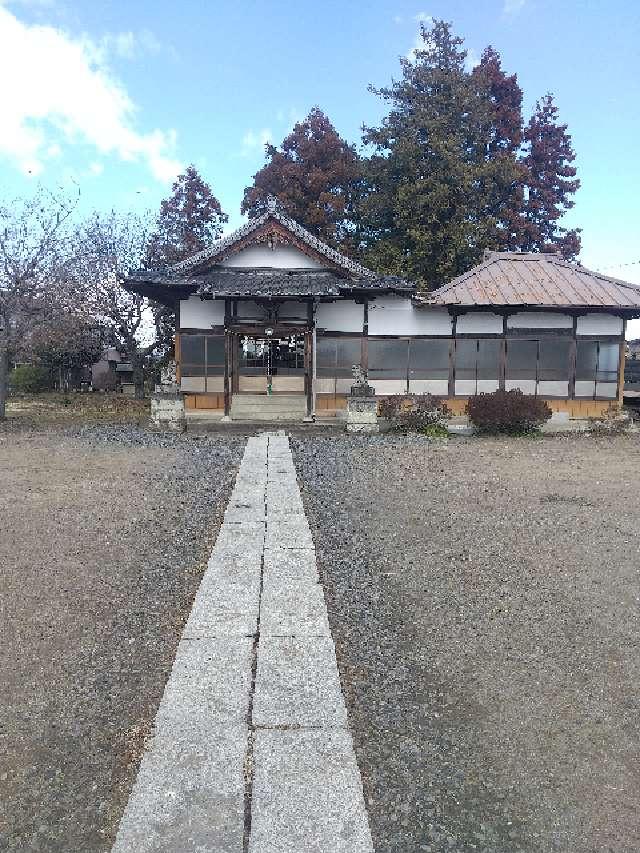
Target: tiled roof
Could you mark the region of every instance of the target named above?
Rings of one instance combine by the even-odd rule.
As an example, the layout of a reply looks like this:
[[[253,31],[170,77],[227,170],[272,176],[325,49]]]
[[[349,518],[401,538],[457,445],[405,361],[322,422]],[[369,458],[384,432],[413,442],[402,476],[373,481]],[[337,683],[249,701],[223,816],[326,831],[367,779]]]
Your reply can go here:
[[[588,270],[580,265],[569,263],[557,255],[538,253],[489,252],[482,263],[421,299],[422,303],[444,305],[478,306],[577,307],[616,308],[632,309],[640,308],[640,287]]]
[[[263,268],[258,269],[219,268],[206,273],[176,276],[172,269],[164,273],[142,271],[130,275],[127,280],[129,287],[135,291],[137,284],[156,286],[163,289],[184,288],[203,296],[254,297],[334,296],[344,295],[352,291],[386,291],[414,293],[415,287],[405,280],[394,276],[354,277],[346,279],[326,271],[317,271]]]
[[[271,197],[268,201],[268,209],[262,214],[248,221],[236,230],[204,250],[176,264],[170,268],[173,273],[181,274],[197,268],[204,262],[217,259],[225,253],[228,249],[266,224],[270,219],[275,221],[312,249],[326,258],[334,264],[352,275],[365,278],[376,276],[373,272],[342,254],[314,236],[306,229],[287,216],[278,206],[276,200]]]

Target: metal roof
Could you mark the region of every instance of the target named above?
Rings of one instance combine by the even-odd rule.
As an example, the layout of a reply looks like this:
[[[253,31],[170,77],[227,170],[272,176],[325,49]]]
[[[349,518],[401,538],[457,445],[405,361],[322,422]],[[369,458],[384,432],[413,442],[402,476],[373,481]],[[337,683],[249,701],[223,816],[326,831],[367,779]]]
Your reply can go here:
[[[204,262],[210,260],[214,261],[219,259],[235,244],[259,229],[271,219],[289,231],[302,242],[334,264],[349,273],[361,277],[374,277],[375,273],[347,257],[317,238],[306,229],[287,216],[278,206],[277,202],[273,197],[269,197],[267,210],[259,216],[248,220],[245,224],[202,251],[172,266],[169,271],[178,274],[185,273],[198,267]]]
[[[588,270],[580,265],[567,262],[558,255],[545,253],[487,252],[484,262],[419,300],[425,304],[472,306],[575,307],[640,309],[640,287]]]

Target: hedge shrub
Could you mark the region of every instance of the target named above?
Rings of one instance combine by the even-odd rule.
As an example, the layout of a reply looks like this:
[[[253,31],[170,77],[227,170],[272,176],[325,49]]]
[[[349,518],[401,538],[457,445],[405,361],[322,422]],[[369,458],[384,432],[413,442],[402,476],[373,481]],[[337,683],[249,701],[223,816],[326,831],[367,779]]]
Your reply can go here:
[[[18,366],[11,371],[9,375],[9,385],[12,390],[19,393],[35,393],[43,391],[50,390],[52,384],[49,371],[39,366],[26,364]]]
[[[536,396],[525,394],[520,390],[503,391],[499,390],[492,393],[482,393],[469,398],[467,409],[470,421],[480,430],[485,432],[506,433],[531,432],[537,430],[553,415],[547,403]]]
[[[380,401],[378,405],[378,414],[389,421],[392,430],[403,432],[413,431],[426,432],[431,435],[446,434],[446,420],[451,413],[445,404],[430,394],[418,394],[416,395],[397,395],[388,397]]]

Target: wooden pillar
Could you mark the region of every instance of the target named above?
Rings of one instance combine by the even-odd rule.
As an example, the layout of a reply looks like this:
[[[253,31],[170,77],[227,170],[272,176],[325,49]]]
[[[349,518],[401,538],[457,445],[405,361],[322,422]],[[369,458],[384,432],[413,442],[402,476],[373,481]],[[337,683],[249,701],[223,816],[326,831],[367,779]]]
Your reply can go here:
[[[368,376],[368,330],[369,308],[369,301],[365,299],[363,306],[363,327],[361,343],[361,370]]]
[[[623,321],[623,327],[622,338],[620,344],[619,366],[618,383],[618,394],[617,392],[618,407],[622,409],[624,394],[624,377],[626,354],[626,335],[627,321],[625,317]]]
[[[499,382],[499,390],[505,391],[506,365],[506,360],[507,332],[508,328],[507,323],[508,314],[503,314],[503,321],[502,338],[499,358],[499,374],[498,378]]]
[[[306,397],[306,417],[311,419],[313,415],[313,361],[315,354],[313,351],[313,331],[314,319],[313,304],[310,300],[307,304],[307,319],[308,327],[305,333],[304,360],[305,395]]]
[[[176,380],[179,384],[181,377],[181,336],[179,332],[176,332],[174,339],[174,357],[176,364]]]
[[[230,386],[231,346],[232,342],[232,334],[229,327],[231,319],[231,300],[226,297],[225,303],[224,360],[224,416],[228,418],[230,414],[231,397]]]
[[[448,397],[451,399],[455,397],[455,351],[456,335],[457,315],[454,313],[452,320],[452,334],[449,351],[449,366],[448,389]]]
[[[576,368],[577,360],[577,315],[574,314],[572,324],[572,335],[570,343],[569,356],[569,369],[568,399],[575,399]]]

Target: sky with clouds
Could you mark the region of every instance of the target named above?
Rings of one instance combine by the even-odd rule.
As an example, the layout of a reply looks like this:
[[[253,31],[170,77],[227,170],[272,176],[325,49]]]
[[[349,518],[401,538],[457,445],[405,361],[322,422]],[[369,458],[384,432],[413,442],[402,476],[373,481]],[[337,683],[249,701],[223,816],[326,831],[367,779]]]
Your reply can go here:
[[[345,138],[359,143],[361,123],[375,123],[383,115],[383,105],[366,87],[386,85],[399,73],[399,57],[409,55],[416,43],[420,22],[443,16],[465,39],[470,67],[489,43],[500,51],[506,71],[518,73],[529,112],[538,97],[551,89],[572,132],[582,186],[567,224],[583,226],[583,264],[640,284],[639,216],[640,168],[636,142],[640,137],[640,4],[635,0],[499,0],[369,1],[365,4],[340,0],[288,0],[184,0],[180,3],[159,0],[0,0],[0,194],[4,199],[30,192],[38,181],[50,187],[80,188],[82,208],[155,209],[181,167],[193,161],[219,197],[233,227],[241,222],[239,210],[244,188],[262,163],[265,142],[277,143],[314,104],[322,107]]]

